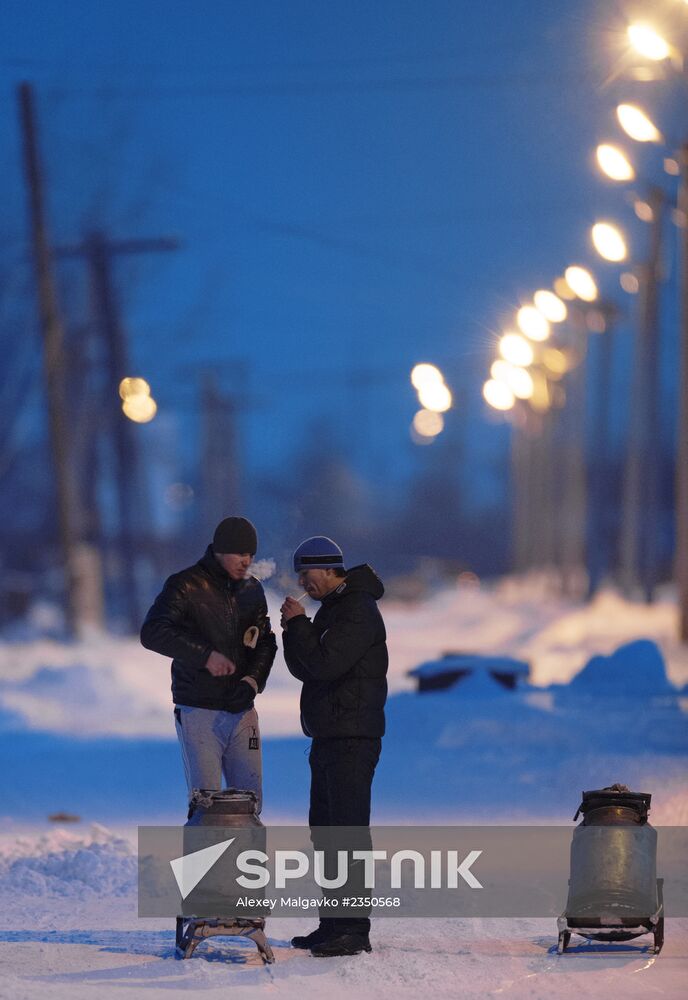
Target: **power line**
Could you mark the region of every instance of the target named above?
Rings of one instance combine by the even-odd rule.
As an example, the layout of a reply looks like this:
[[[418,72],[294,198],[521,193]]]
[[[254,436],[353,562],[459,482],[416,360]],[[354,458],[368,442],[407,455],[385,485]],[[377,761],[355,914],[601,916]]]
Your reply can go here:
[[[130,100],[143,101],[172,99],[176,100],[205,98],[216,99],[248,97],[324,96],[328,95],[385,92],[397,93],[458,88],[484,89],[505,88],[516,90],[544,88],[549,90],[552,86],[552,71],[536,73],[488,74],[482,73],[429,77],[398,77],[374,80],[327,80],[303,82],[291,81],[280,81],[272,83],[234,83],[192,86],[186,85],[120,87],[98,86],[46,87],[46,95],[52,98],[90,98],[102,101]],[[596,82],[596,76],[578,70],[557,72],[557,82],[569,86]]]

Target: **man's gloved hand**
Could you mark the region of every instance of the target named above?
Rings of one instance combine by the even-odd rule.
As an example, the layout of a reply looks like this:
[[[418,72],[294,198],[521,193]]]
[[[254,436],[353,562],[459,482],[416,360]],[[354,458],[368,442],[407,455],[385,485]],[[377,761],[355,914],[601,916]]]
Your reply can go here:
[[[228,706],[228,711],[232,713],[237,713],[245,711],[252,707],[257,690],[256,682],[251,678],[242,678],[238,685],[235,693],[233,694]]]

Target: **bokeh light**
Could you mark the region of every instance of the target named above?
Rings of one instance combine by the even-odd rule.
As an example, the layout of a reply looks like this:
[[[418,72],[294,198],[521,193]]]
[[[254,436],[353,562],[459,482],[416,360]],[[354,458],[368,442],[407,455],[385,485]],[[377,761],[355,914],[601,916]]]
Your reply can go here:
[[[593,225],[591,233],[593,244],[598,253],[606,260],[612,262],[620,262],[626,259],[628,252],[625,239],[619,228],[608,222],[598,222]]]
[[[550,336],[550,326],[548,321],[544,315],[534,306],[525,306],[520,308],[517,314],[517,323],[522,332],[530,339],[534,341],[544,341]]]
[[[131,396],[139,395],[144,396],[149,396],[151,391],[149,383],[145,379],[138,377],[124,377],[119,384],[119,394],[122,400],[124,400]]]
[[[444,428],[444,419],[440,413],[425,409],[421,409],[415,414],[413,420],[413,428],[417,434],[423,437],[434,437],[441,433]]]
[[[627,30],[628,37],[634,49],[643,56],[653,61],[660,61],[668,58],[671,53],[671,48],[665,39],[651,26],[645,23],[634,23],[629,26]]]
[[[535,307],[542,313],[549,322],[556,323],[562,322],[566,319],[568,310],[564,301],[552,291],[543,289],[537,291],[534,296]]]
[[[139,423],[148,423],[154,418],[157,412],[157,405],[154,399],[150,395],[142,393],[128,395],[124,400],[122,404],[122,410],[127,417],[134,422]]]
[[[452,406],[452,396],[450,391],[446,385],[442,382],[429,381],[422,384],[418,390],[418,397],[421,404],[425,409],[440,413],[447,411]]]
[[[505,382],[499,380],[491,379],[484,383],[483,390],[483,395],[486,401],[492,408],[502,411],[506,411],[514,407],[515,399],[513,392]]]
[[[630,137],[637,141],[658,143],[662,141],[662,135],[646,114],[638,106],[627,104],[620,104],[617,108],[617,117],[621,126]]]
[[[413,386],[418,390],[423,386],[429,383],[443,383],[443,376],[439,369],[434,365],[427,363],[421,363],[414,366],[411,373],[411,381]]]
[[[578,298],[589,303],[597,298],[598,294],[597,286],[591,273],[585,268],[578,265],[574,265],[567,268],[565,272],[565,278],[567,283]]]
[[[527,366],[533,363],[534,357],[534,352],[532,347],[528,340],[523,336],[517,333],[510,332],[503,335],[499,343],[499,349],[502,356],[505,360],[511,364],[521,366]]]
[[[604,174],[611,179],[617,181],[629,181],[634,179],[635,175],[634,168],[623,151],[618,147],[611,144],[599,144],[596,150],[597,162]]]

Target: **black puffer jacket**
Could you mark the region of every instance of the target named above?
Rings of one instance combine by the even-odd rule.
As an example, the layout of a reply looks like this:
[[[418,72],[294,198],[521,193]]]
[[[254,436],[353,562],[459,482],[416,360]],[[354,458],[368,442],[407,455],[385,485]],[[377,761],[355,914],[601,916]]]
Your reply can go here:
[[[267,613],[267,606],[261,582],[250,576],[234,582],[216,560],[210,545],[203,557],[197,564],[169,577],[148,613],[141,630],[141,642],[146,648],[172,658],[172,693],[175,704],[233,712],[233,700],[242,677],[251,675],[257,683],[259,692],[264,689],[276,652],[276,642]],[[236,664],[237,672],[231,676],[215,677],[204,667],[212,650],[222,653]],[[259,635],[255,650],[244,645],[244,636],[249,626],[258,626]]]
[[[344,737],[382,737],[385,728],[384,709],[387,692],[386,676],[388,664],[385,627],[376,602],[384,593],[382,582],[369,565],[362,565],[348,571],[340,586],[325,597],[312,622],[304,614],[291,619],[284,633],[284,651],[288,670],[303,683],[301,699],[301,721],[305,735],[321,738]]]

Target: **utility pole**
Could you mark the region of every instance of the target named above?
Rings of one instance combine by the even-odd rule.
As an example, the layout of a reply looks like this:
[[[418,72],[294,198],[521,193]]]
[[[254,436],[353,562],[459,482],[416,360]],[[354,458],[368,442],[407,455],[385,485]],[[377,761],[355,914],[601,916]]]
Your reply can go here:
[[[679,379],[679,417],[677,433],[676,495],[676,578],[678,590],[679,614],[679,635],[682,642],[688,642],[688,142],[680,150],[681,176],[678,204],[681,229],[680,268],[681,307]]]
[[[627,592],[639,583],[648,602],[652,601],[657,580],[656,553],[657,524],[660,462],[657,455],[659,431],[658,392],[659,348],[659,287],[661,259],[662,227],[666,196],[660,188],[652,187],[647,200],[652,212],[649,255],[641,276],[641,315],[634,355],[634,365],[630,405],[628,449],[624,482],[623,513],[621,531],[621,571],[623,584]]]
[[[58,529],[65,576],[65,613],[67,629],[73,635],[80,623],[81,597],[75,519],[75,502],[64,388],[65,369],[64,350],[64,336],[52,269],[52,261],[46,229],[42,180],[32,86],[25,82],[18,86],[18,99],[24,151],[24,168],[29,199],[29,209],[41,328],[43,340],[43,362],[47,401],[50,441],[57,497]]]
[[[124,254],[156,252],[178,249],[178,241],[172,238],[109,240],[102,231],[94,230],[78,246],[58,248],[57,254],[64,257],[85,257],[89,269],[96,326],[105,345],[106,369],[104,411],[108,413],[114,448],[114,479],[118,508],[121,593],[128,627],[135,632],[139,630],[141,610],[139,603],[136,567],[139,555],[135,527],[142,502],[136,443],[131,422],[122,412],[119,385],[122,379],[131,375],[125,332],[122,324],[112,273],[114,257]]]
[[[611,412],[615,327],[619,312],[616,306],[608,301],[600,301],[588,310],[588,315],[598,313],[599,324],[591,339],[596,346],[591,399],[592,434],[588,434],[588,468],[589,494],[586,559],[588,578],[587,600],[591,600],[596,593],[605,575],[610,572],[612,560],[612,539],[615,533],[610,512],[613,507],[611,483]]]
[[[240,467],[236,426],[236,405],[234,399],[220,390],[216,375],[206,371],[201,378],[202,441],[201,448],[202,463],[201,472],[203,494],[201,509],[202,529],[209,538],[218,522],[224,517],[240,511]]]
[[[560,483],[558,545],[558,561],[561,571],[561,585],[563,593],[569,596],[581,596],[582,575],[586,566],[586,547],[585,542],[588,506],[588,481],[586,465],[586,399],[588,332],[586,309],[579,307],[570,309],[571,321],[572,346],[579,362],[568,378],[568,404],[562,415],[562,435],[563,475]]]

